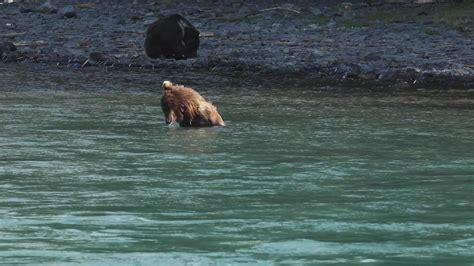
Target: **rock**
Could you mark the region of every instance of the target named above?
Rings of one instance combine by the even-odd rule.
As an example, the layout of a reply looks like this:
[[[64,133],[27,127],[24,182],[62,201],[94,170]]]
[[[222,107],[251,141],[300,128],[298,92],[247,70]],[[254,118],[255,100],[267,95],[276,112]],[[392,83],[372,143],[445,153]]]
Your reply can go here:
[[[382,59],[383,54],[379,52],[372,52],[374,53],[370,53],[365,56],[364,55],[364,60],[367,61],[378,61]]]
[[[0,43],[0,51],[11,52],[16,51],[17,49],[15,45],[11,42],[7,41],[7,42]]]
[[[458,77],[470,76],[472,75],[474,71],[470,70],[470,69],[462,67],[456,67],[458,68],[451,69],[448,71],[451,76],[460,76]]]
[[[54,49],[50,47],[44,47],[46,48],[41,48],[40,51],[41,54],[50,55],[54,53]]]
[[[237,11],[237,15],[240,16],[245,16],[251,14],[251,10],[249,8],[244,5],[245,6],[243,6]]]
[[[89,57],[90,59],[95,61],[97,62],[104,61],[104,59],[103,55],[99,52],[91,52],[89,55]]]
[[[139,15],[135,14],[131,16],[130,19],[135,22],[141,20],[142,20],[142,19],[141,15]]]
[[[31,7],[21,6],[20,5],[19,12],[22,13],[30,13],[34,11]]]
[[[50,14],[57,13],[57,9],[56,7],[52,5],[51,0],[48,0],[40,6],[37,10],[37,11],[41,13]]]
[[[75,10],[74,6],[70,5],[62,8],[58,11],[58,13],[60,17],[70,18],[77,17],[77,14]]]
[[[335,21],[331,21],[329,22],[325,25],[329,28],[336,28],[337,27],[337,23]]]
[[[113,18],[116,19],[116,23],[119,25],[127,25],[127,20],[124,18],[120,16],[115,17]]]
[[[399,75],[400,74],[396,71],[390,69],[386,69],[382,71],[378,74],[378,80],[383,81],[395,81]]]
[[[320,57],[325,55],[326,53],[316,48],[310,50],[312,55],[317,56],[315,57]]]
[[[17,60],[17,55],[18,53],[16,52],[17,48],[16,47],[13,43],[9,42],[2,42],[4,43],[0,43],[0,59],[4,61],[11,62],[13,62]]]
[[[341,2],[341,7],[346,10],[352,10],[353,4],[349,2],[343,2],[342,4]]]
[[[341,8],[342,16],[346,19],[351,19],[353,16],[353,11],[352,13],[353,7],[352,3],[346,2],[343,3],[341,3]]]
[[[311,7],[310,6],[309,11],[312,15],[317,16],[321,15],[324,13],[321,11],[322,10],[316,7]]]
[[[420,68],[416,67],[406,67],[405,69],[406,73],[417,75],[422,72]]]

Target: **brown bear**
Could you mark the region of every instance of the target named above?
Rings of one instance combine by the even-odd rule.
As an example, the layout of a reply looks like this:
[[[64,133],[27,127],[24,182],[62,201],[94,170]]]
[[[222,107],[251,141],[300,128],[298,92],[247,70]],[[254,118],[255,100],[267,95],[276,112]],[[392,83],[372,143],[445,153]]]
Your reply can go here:
[[[163,81],[163,87],[164,91],[161,100],[161,105],[165,118],[166,125],[170,125],[177,121],[181,127],[199,127],[220,126],[224,126],[225,124],[221,116],[218,112],[216,107],[209,102],[208,102],[197,92],[191,88],[188,88],[181,85],[171,83],[170,81]]]

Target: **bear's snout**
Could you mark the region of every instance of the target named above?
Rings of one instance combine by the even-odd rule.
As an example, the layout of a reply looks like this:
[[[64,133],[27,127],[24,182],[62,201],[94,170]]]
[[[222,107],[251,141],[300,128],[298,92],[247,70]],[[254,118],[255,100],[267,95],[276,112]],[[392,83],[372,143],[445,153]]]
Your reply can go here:
[[[165,122],[168,126],[169,126],[173,124],[176,120],[176,117],[173,111],[171,111],[166,115]]]

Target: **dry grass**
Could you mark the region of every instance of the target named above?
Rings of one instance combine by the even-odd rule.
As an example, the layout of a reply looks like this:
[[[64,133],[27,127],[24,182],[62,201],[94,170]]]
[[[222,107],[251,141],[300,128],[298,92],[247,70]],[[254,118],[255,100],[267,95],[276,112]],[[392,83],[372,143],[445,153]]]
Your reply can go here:
[[[340,19],[340,24],[347,27],[369,27],[376,22],[387,24],[393,24],[409,22],[421,22],[419,23],[431,22],[434,26],[439,28],[446,27],[456,29],[466,33],[474,33],[474,1],[466,1],[463,3],[443,3],[433,4],[413,5],[381,6],[369,9],[365,9],[356,11],[352,19]]]

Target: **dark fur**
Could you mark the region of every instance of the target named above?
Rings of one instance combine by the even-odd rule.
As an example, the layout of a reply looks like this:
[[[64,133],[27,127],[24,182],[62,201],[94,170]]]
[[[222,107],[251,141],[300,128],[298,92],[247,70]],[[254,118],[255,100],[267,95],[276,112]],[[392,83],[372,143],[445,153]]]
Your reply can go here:
[[[177,14],[175,14],[160,19],[149,26],[147,30],[145,42],[145,53],[151,58],[158,58],[162,57],[167,58],[173,58],[177,60],[191,58],[197,56],[197,51],[200,43],[199,38],[199,31],[188,21],[183,17]]]

